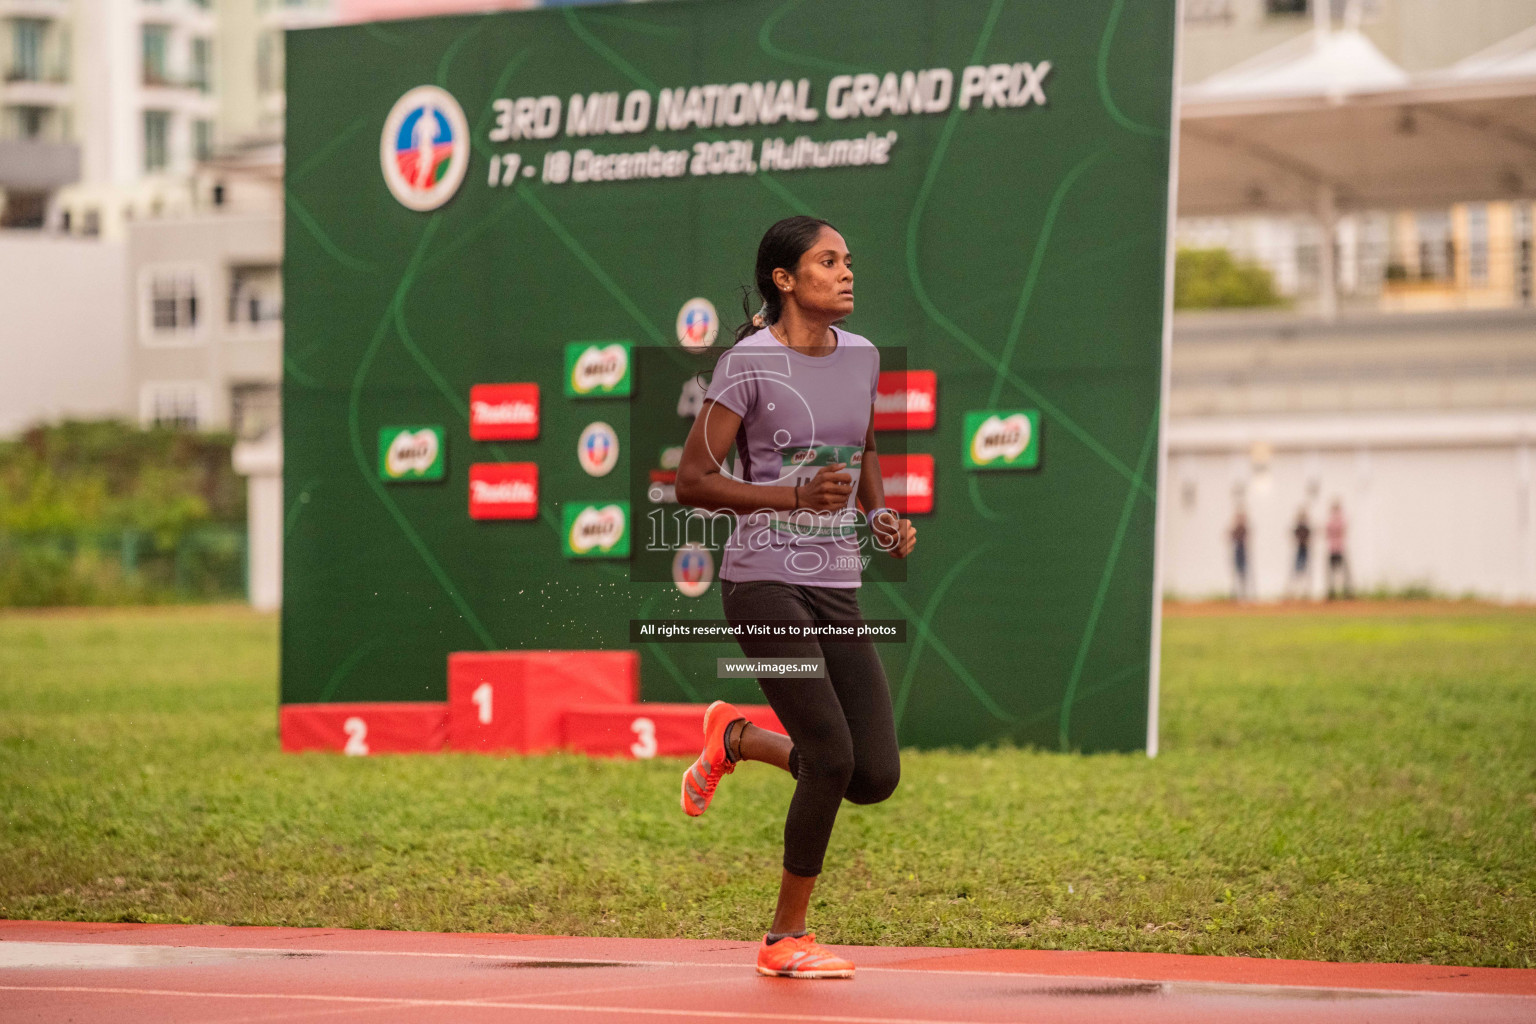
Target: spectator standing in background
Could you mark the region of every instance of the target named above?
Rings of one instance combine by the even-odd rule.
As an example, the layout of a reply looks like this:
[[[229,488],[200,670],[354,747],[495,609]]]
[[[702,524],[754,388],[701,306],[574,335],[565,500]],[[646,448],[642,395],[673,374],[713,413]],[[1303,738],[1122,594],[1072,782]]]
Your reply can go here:
[[[1295,542],[1295,556],[1291,578],[1287,591],[1289,596],[1299,596],[1304,599],[1310,596],[1309,575],[1309,557],[1310,539],[1312,532],[1304,506],[1298,512],[1297,520],[1292,532]]]
[[[1338,594],[1346,599],[1352,597],[1352,589],[1346,553],[1347,526],[1341,503],[1336,498],[1332,503],[1325,530],[1329,553],[1327,583],[1327,596],[1331,600]]]
[[[1236,512],[1229,536],[1232,547],[1234,572],[1233,597],[1234,601],[1247,599],[1250,595],[1248,572],[1247,544],[1249,531],[1245,512],[1240,507]]]

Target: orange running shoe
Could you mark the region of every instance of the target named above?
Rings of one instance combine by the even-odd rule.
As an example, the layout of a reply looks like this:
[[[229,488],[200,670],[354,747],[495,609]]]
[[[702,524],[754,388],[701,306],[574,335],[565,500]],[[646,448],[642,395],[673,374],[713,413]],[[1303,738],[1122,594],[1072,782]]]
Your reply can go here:
[[[757,955],[757,972],[766,976],[815,979],[822,978],[853,978],[856,967],[850,962],[837,956],[816,942],[814,932],[800,937],[787,937],[769,945],[766,934]]]
[[[735,763],[728,759],[725,749],[725,736],[730,723],[745,717],[732,705],[723,701],[714,701],[707,709],[704,717],[703,730],[705,742],[703,751],[683,776],[681,791],[681,806],[689,816],[699,816],[705,812],[723,775],[734,771]]]

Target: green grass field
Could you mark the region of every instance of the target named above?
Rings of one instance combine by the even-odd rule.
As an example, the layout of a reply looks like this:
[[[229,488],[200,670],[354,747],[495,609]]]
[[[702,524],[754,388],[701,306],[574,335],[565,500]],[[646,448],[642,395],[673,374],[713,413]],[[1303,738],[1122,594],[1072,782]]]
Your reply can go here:
[[[885,806],[844,808],[811,916],[822,938],[834,942],[1099,949],[1536,967],[1536,612],[1425,606],[1339,614],[1173,616],[1165,634],[1163,755],[1068,756],[1028,750],[908,752],[901,789]],[[764,930],[777,881],[782,814],[793,783],[767,767],[750,764],[726,780],[708,816],[690,821],[676,807],[680,763],[440,755],[364,759],[279,753],[275,734],[277,623],[234,608],[0,616],[0,917],[301,925],[753,939]]]

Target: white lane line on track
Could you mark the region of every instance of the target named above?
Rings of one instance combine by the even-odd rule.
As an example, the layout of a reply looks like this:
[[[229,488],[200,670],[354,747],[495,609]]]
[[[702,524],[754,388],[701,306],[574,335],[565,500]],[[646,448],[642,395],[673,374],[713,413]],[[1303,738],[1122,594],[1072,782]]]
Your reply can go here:
[[[1433,989],[1399,989],[1333,985],[1127,977],[1100,975],[1069,975],[1005,971],[867,966],[858,968],[859,973],[885,973],[965,977],[1008,978],[1038,980],[1061,984],[1084,981],[1117,983],[1136,982],[1160,982],[1165,984],[1230,986],[1234,989],[1269,990],[1331,991],[1345,993],[1373,993],[1398,996],[1437,996],[1536,999],[1536,994],[1461,992]],[[239,953],[414,957],[467,960],[499,960],[521,962],[600,964],[614,966],[715,968],[737,971],[751,968],[744,962],[649,960],[594,957],[567,957],[489,953],[438,952],[403,950],[367,950],[294,947],[267,947],[153,946],[136,944],[78,943],[77,945]],[[756,950],[756,944],[743,943],[742,951]],[[952,954],[956,959],[972,952],[968,950]],[[920,959],[944,959],[944,954]]]
[[[736,1008],[727,1011],[621,1006],[601,1006],[497,1000],[458,1000],[399,997],[371,997],[297,993],[238,993],[81,986],[24,986],[0,985],[0,991],[64,993],[245,1000],[270,999],[366,1004],[378,1007],[435,1007],[469,1009],[514,1009],[564,1012],[722,1019],[727,1021],[754,1020],[805,1022],[812,1024],[994,1024],[998,1022],[967,1021],[950,1018],[912,1018],[772,1013]]]
[[[729,979],[712,979],[703,981],[670,981],[647,985],[612,986],[597,988],[571,989],[537,993],[537,998],[544,999],[575,995],[584,996],[621,991],[627,992],[658,988],[678,989],[682,987],[720,984]],[[366,1012],[376,1009],[372,1004],[321,1011],[310,1009],[272,1014],[221,1020],[218,1024],[256,1024],[263,1021],[292,1020],[296,1018],[308,1019],[317,1015],[332,1016]]]
[[[233,1018],[220,1018],[216,1024],[260,1024],[267,1022],[300,1020],[307,1021],[323,1017],[338,1017],[350,1014],[358,1014],[374,1012],[379,1008],[372,1006],[347,1006],[341,1008],[321,1010],[313,1007],[306,1007],[302,1009],[286,1009],[280,1012]]]

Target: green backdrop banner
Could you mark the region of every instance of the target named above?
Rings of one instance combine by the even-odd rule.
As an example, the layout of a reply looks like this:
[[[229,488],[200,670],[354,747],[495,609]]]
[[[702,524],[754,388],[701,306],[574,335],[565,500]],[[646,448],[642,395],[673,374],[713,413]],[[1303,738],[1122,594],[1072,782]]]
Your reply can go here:
[[[837,225],[855,256],[859,301],[848,327],[879,345],[884,369],[907,368],[913,431],[880,433],[881,452],[906,452],[908,500],[932,500],[906,573],[872,565],[860,597],[866,618],[907,620],[907,642],[881,644],[903,743],[928,746],[1008,740],[1065,749],[1139,749],[1146,743],[1154,627],[1153,584],[1175,0],[1082,0],[1071,5],[970,0],[851,0],[833,6],[781,0],[705,0],[452,17],[288,33],[284,404],[286,531],[281,698],[285,703],[444,700],[446,655],[454,650],[628,647],[631,619],[723,619],[718,586],[702,586],[719,556],[663,554],[676,583],[638,580],[650,514],[682,515],[664,491],[696,397],[687,382],[729,344],[762,231],[783,216],[813,214]],[[716,658],[738,653],[733,643],[639,643],[645,700],[760,700],[752,681],[715,679]]]

